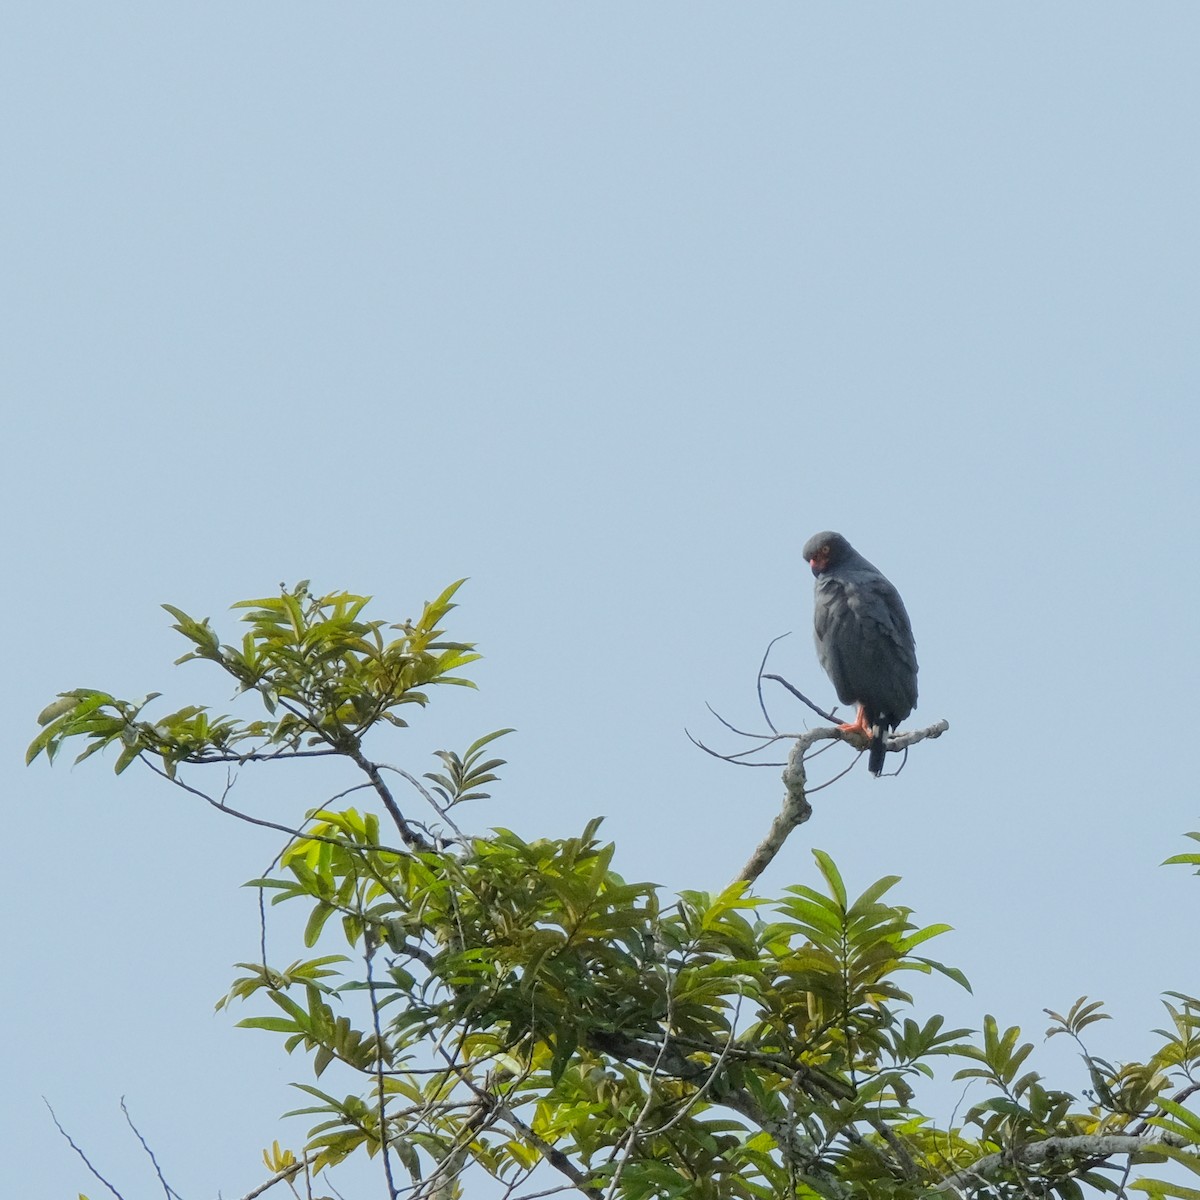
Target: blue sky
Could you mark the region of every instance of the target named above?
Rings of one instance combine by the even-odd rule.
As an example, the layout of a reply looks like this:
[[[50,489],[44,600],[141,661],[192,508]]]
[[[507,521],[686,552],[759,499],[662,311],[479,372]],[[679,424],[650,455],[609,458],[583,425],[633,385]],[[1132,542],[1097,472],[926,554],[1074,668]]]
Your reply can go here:
[[[826,793],[762,882],[769,891],[814,877],[808,846],[830,850],[853,887],[893,872],[920,919],[954,924],[940,952],[968,972],[977,994],[929,993],[967,1024],[989,1011],[1035,1035],[1082,992],[1107,999],[1120,1020],[1100,1029],[1097,1048],[1118,1057],[1147,1052],[1161,988],[1196,992],[1195,881],[1157,865],[1200,823],[1196,810],[1198,291],[1200,13],[1193,4],[813,4],[95,5],[47,2],[19,5],[0,44],[4,462],[10,643],[3,758],[10,825],[4,932],[10,1043],[3,1101],[12,1195],[56,1197],[94,1189],[40,1107],[43,1094],[105,1172],[134,1195],[153,1183],[119,1116],[122,1094],[180,1193],[238,1196],[262,1178],[257,1152],[274,1137],[299,1143],[303,1125],[275,1122],[303,1065],[211,1008],[256,941],[253,895],[237,886],[263,869],[277,847],[131,772],[20,766],[36,713],[57,690],[80,685],[224,703],[224,690],[201,669],[169,667],[180,651],[160,602],[212,616],[285,580],[374,594],[378,615],[401,619],[453,579],[469,575],[453,630],[483,650],[479,694],[449,694],[379,755],[424,771],[430,750],[512,724],[505,781],[474,823],[569,836],[602,813],[626,877],[715,890],[734,876],[779,805],[778,772],[734,770],[697,753],[682,731],[717,736],[704,705],[753,721],[753,674],[767,640],[790,629],[775,666],[807,691],[830,696],[810,645],[811,578],[798,550],[813,531],[839,528],[901,588],[918,638],[921,722],[949,719],[950,735],[915,750],[903,777],[875,782],[860,768]],[[292,818],[319,800],[324,780],[295,771],[241,797],[263,814]],[[1040,1062],[1083,1086],[1063,1047],[1051,1042]]]

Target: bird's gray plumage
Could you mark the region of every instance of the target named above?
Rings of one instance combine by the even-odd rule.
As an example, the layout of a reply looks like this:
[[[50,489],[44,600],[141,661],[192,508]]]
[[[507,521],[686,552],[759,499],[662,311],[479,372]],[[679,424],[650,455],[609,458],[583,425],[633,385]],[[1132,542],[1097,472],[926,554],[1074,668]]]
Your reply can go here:
[[[814,631],[818,657],[843,703],[861,705],[868,724],[879,727],[879,736],[872,739],[869,768],[876,775],[882,770],[885,754],[883,736],[911,713],[917,703],[917,664],[911,623],[897,589],[841,535],[828,530],[809,539],[802,552],[815,574]]]

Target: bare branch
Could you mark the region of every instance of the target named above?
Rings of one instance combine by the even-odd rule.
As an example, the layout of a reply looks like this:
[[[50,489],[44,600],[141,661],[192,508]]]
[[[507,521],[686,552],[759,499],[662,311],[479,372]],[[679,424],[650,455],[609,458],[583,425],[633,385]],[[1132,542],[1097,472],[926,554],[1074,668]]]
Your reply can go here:
[[[793,829],[813,815],[809,796],[842,778],[857,762],[857,757],[844,769],[825,782],[810,789],[807,784],[805,761],[830,748],[812,749],[819,741],[845,741],[862,752],[867,746],[860,732],[841,727],[835,714],[824,710],[781,676],[763,672],[772,649],[784,634],[772,640],[765,650],[759,669],[756,683],[759,705],[770,733],[766,734],[739,729],[719,714],[711,705],[706,705],[720,723],[734,734],[758,743],[746,749],[729,753],[716,751],[685,730],[690,741],[704,752],[725,762],[740,766],[782,766],[785,794],[783,805],[766,835],[734,881],[751,882],[758,878],[774,858]],[[781,734],[772,720],[764,699],[762,686],[764,679],[777,682],[819,716],[833,724],[834,728],[818,728],[799,734]],[[890,734],[884,740],[886,751],[904,751],[906,760],[908,747],[928,738],[938,737],[950,727],[943,719],[928,728]],[[786,763],[761,761],[753,757],[782,740],[793,740]]]

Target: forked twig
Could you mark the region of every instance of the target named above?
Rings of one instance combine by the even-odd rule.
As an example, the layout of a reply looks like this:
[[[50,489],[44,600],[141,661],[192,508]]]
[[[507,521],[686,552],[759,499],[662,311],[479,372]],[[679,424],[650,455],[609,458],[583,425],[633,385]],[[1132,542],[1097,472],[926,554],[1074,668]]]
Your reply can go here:
[[[744,761],[747,757],[764,749],[769,743],[742,751],[729,754],[724,754],[711,748],[692,735],[686,728],[684,733],[692,743],[707,754],[734,765],[745,766],[783,766],[783,762],[758,762]],[[772,738],[771,743],[791,735],[781,735],[780,739]]]

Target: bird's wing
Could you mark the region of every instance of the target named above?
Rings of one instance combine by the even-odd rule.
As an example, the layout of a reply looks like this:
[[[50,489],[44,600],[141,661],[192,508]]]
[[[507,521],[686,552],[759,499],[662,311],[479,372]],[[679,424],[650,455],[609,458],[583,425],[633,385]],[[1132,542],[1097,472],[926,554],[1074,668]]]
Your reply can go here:
[[[855,703],[858,699],[853,647],[861,639],[860,622],[850,602],[850,589],[844,581],[833,577],[824,577],[817,583],[814,607],[814,632],[819,661],[829,677],[841,703]]]
[[[861,643],[862,667],[870,673],[897,708],[904,704],[911,710],[917,699],[916,681],[917,665],[914,640],[910,620],[897,590],[886,578],[877,572],[862,574],[847,590],[847,603],[858,626]]]
[[[825,576],[817,584],[814,609],[814,633],[819,659],[843,703],[868,702],[902,718],[915,706],[917,698],[917,666],[911,626],[901,598],[892,584],[874,569],[841,577]]]
[[[877,573],[856,581],[856,586],[848,590],[847,600],[858,619],[866,626],[873,626],[879,635],[894,644],[915,667],[914,641],[910,620],[897,590],[884,576]]]

